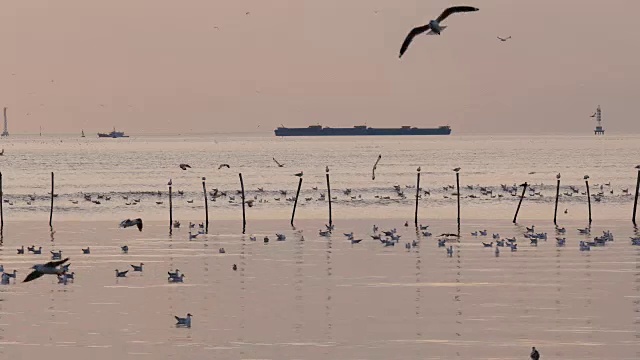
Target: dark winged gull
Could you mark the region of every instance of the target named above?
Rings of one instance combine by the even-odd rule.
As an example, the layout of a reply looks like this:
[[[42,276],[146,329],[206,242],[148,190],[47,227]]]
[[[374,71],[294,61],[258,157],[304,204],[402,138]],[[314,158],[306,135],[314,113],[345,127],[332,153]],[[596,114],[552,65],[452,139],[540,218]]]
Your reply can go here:
[[[414,37],[425,32],[429,35],[439,35],[447,27],[439,24],[443,21],[449,16],[455,13],[464,12],[472,12],[480,10],[474,7],[468,6],[455,6],[445,9],[439,17],[435,20],[431,20],[428,24],[414,28],[409,33],[402,44],[399,56],[401,58],[408,48]]]
[[[182,163],[182,164],[179,165],[179,167],[183,170],[187,170],[187,168],[191,168],[191,166],[187,164]]]
[[[509,36],[505,38],[499,37],[499,36],[496,38],[503,42],[505,42],[510,39],[511,39],[511,36]]]
[[[32,267],[33,271],[29,274],[27,276],[22,282],[29,282],[38,278],[46,274],[55,275],[61,275],[65,273],[65,269],[58,267],[63,264],[69,260],[69,258],[65,258],[65,259],[57,261],[53,261],[43,264],[37,264]]]
[[[219,170],[223,168],[223,167],[230,168],[230,165],[225,163],[226,164],[220,164],[218,168]]]
[[[284,164],[279,163],[275,158],[272,158],[275,163],[276,163],[278,167],[284,167]]]
[[[141,231],[142,231],[143,226],[142,219],[140,218],[133,219],[135,220],[127,219],[125,220],[120,223],[120,227],[125,228],[133,226],[137,226],[140,232]]]
[[[177,320],[176,326],[179,327],[185,327],[190,328],[191,326],[191,318],[193,315],[189,313],[188,313],[185,318],[180,318],[182,317],[175,316],[176,322]]]

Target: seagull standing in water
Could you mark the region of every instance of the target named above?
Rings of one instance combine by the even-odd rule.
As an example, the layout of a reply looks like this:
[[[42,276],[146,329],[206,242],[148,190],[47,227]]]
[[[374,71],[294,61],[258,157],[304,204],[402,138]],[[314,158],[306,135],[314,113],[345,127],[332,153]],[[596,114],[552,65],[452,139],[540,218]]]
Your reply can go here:
[[[480,10],[474,7],[468,6],[456,6],[445,9],[439,17],[435,20],[431,20],[428,24],[414,28],[409,33],[402,44],[399,56],[401,58],[408,48],[414,37],[425,32],[429,35],[439,35],[447,27],[439,24],[449,16],[455,13],[464,12],[472,12]]]
[[[63,264],[69,260],[69,258],[65,258],[65,259],[57,261],[53,261],[43,264],[38,264],[33,266],[32,269],[34,269],[22,282],[29,282],[38,278],[46,274],[55,275],[61,275],[65,273],[65,269],[58,267]]]

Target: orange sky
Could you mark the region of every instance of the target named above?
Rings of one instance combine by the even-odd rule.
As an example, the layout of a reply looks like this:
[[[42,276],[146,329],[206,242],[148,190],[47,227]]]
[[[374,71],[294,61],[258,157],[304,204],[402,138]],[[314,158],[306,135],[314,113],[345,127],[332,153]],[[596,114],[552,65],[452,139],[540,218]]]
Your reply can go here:
[[[64,0],[3,1],[0,7],[0,40],[3,46],[0,62],[0,103],[9,107],[10,133],[36,133],[41,125],[45,132],[109,131],[113,125],[129,133],[247,132],[270,131],[278,125],[301,126],[318,123],[330,126],[349,126],[366,123],[371,126],[430,126],[449,124],[457,134],[492,133],[590,132],[595,125],[589,116],[599,103],[603,108],[605,130],[621,133],[640,133],[640,121],[635,109],[640,85],[640,44],[635,27],[640,9],[639,0],[544,0],[530,1],[500,0],[432,1],[386,0],[186,0],[114,0],[108,1]],[[440,36],[418,36],[401,61],[397,52],[408,30],[438,16],[444,7],[463,4],[480,7],[480,12],[453,15],[443,23],[450,27]],[[495,36],[514,36],[510,42],[500,43]]]

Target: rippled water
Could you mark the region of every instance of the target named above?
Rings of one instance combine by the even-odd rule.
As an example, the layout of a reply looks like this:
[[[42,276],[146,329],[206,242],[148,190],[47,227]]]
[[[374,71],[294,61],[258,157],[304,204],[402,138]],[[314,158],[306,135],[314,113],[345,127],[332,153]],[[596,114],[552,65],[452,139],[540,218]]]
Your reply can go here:
[[[16,268],[18,284],[0,285],[0,358],[111,358],[239,359],[526,359],[532,345],[539,348],[544,359],[640,359],[640,247],[630,246],[632,195],[623,195],[622,188],[634,189],[640,143],[638,137],[502,137],[283,139],[268,137],[219,137],[145,137],[124,139],[32,138],[2,139],[6,154],[0,159],[4,190],[4,225],[0,257],[7,273]],[[421,188],[433,190],[421,199],[420,220],[435,234],[457,231],[455,197],[442,187],[455,183],[452,168],[460,165],[463,190],[461,242],[452,242],[455,254],[450,259],[434,238],[418,235],[403,223],[413,218],[413,192],[417,166],[422,166]],[[247,209],[247,234],[242,236],[239,199],[219,198],[211,205],[209,233],[189,242],[185,224],[204,220],[201,176],[207,176],[207,190],[216,187],[230,195],[239,187],[238,173],[242,171],[249,196],[260,195],[254,207]],[[601,202],[593,202],[593,237],[611,229],[616,239],[603,247],[580,253],[577,243],[588,238],[575,231],[587,225],[583,177],[587,173],[594,186],[611,181]],[[64,286],[50,275],[26,284],[20,283],[33,264],[47,262],[52,250],[61,250],[69,259],[77,280]],[[552,220],[555,173],[562,172],[563,192],[571,185],[581,187],[576,195],[561,197],[559,224],[567,228],[567,247],[556,247]],[[519,216],[522,225],[510,224],[518,199],[500,191],[500,183],[511,184],[526,181],[534,183],[544,196],[526,197]],[[335,232],[329,239],[317,235],[327,220],[327,203],[316,200],[325,185],[324,165],[331,167]],[[490,239],[468,235],[482,228],[505,237],[517,236],[520,249],[514,253],[503,247],[498,257],[481,243]],[[305,173],[294,230],[288,225],[292,202],[274,200],[284,188],[294,197],[298,170]],[[168,236],[167,179],[186,195],[174,198],[174,217],[184,224]],[[402,237],[396,246],[386,247],[369,236],[374,222],[384,229],[397,228]],[[57,174],[53,238],[48,226],[50,171]],[[535,223],[538,231],[549,232],[549,240],[534,247],[522,236],[525,227]],[[120,219],[137,216],[145,218],[144,231],[117,228]],[[175,329],[173,315],[194,314],[192,329]],[[185,284],[167,284],[166,272],[178,268],[186,275]],[[144,271],[116,280],[114,272],[144,262]],[[43,255],[17,255],[16,247],[43,246]],[[83,194],[112,196],[98,204],[83,200]],[[342,234],[352,231],[363,242],[352,246]],[[480,195],[477,184],[494,188],[495,197]],[[405,188],[406,199],[399,199],[392,188],[395,183]],[[383,155],[373,182],[371,168],[378,154]],[[140,205],[127,205],[122,195],[140,199]],[[275,232],[287,234],[287,241],[275,242]],[[419,246],[407,251],[404,244],[418,239]],[[177,168],[182,161],[193,165],[187,172]],[[273,165],[272,156],[287,165],[282,169]],[[356,201],[340,192],[351,187]],[[36,193],[36,200],[27,206],[28,195]],[[80,249],[89,246],[92,254],[84,256]],[[228,163],[232,169],[216,169],[220,163]],[[119,248],[125,244],[131,248],[126,255]]]
[[[6,272],[17,268],[19,281],[27,274],[30,264],[47,261],[49,255],[16,255],[16,247],[33,244],[44,247],[44,253],[57,249],[70,258],[76,281],[62,286],[51,275],[26,284],[0,286],[0,353],[2,358],[78,358],[90,356],[95,359],[158,357],[162,358],[377,359],[402,358],[429,359],[524,359],[531,346],[537,346],[545,358],[580,359],[637,359],[640,354],[640,248],[628,244],[632,229],[621,224],[610,225],[616,240],[605,247],[579,252],[576,224],[570,224],[567,247],[557,248],[552,238],[533,248],[521,235],[524,227],[490,221],[463,226],[463,235],[484,227],[503,236],[518,236],[521,248],[515,253],[502,248],[499,257],[479,243],[482,239],[464,235],[460,243],[453,242],[454,254],[450,259],[432,238],[417,237],[414,230],[394,221],[377,221],[383,228],[398,227],[402,237],[398,246],[386,247],[368,237],[370,221],[343,222],[329,239],[316,236],[321,221],[301,220],[295,231],[271,221],[257,221],[250,233],[260,238],[255,242],[235,231],[235,222],[216,222],[215,234],[188,242],[185,229],[177,229],[171,239],[164,223],[148,223],[141,234],[135,229],[117,229],[117,222],[60,222],[51,242],[46,225],[29,222],[7,226],[0,256]],[[192,329],[175,329],[173,316],[189,313],[194,315]],[[127,278],[116,279],[113,271],[144,262],[144,273],[129,273]],[[166,284],[166,272],[178,268],[186,275],[185,284]],[[433,222],[434,234],[456,227],[452,222]],[[352,231],[364,241],[352,246],[341,233]],[[409,251],[402,245],[417,238],[421,243]],[[275,231],[287,234],[287,241],[275,242]],[[81,255],[80,247],[91,246],[91,255]],[[119,250],[125,243],[130,249],[127,255]],[[261,241],[266,234],[272,239],[267,245]],[[552,227],[539,225],[541,231],[552,231]],[[594,235],[606,228],[593,227]]]
[[[462,218],[501,219],[512,217],[518,198],[501,190],[500,184],[514,185],[529,181],[540,194],[528,197],[520,213],[521,218],[552,218],[556,173],[562,173],[562,193],[560,209],[569,211],[562,219],[587,219],[586,189],[583,175],[590,174],[591,194],[604,193],[602,201],[592,203],[594,219],[629,219],[637,173],[634,168],[640,161],[640,136],[532,136],[496,136],[301,138],[277,138],[273,136],[255,136],[219,135],[210,137],[137,137],[118,139],[63,137],[8,138],[1,141],[6,154],[0,158],[5,198],[4,211],[8,219],[48,219],[51,170],[55,172],[56,218],[75,220],[91,218],[101,220],[138,213],[149,219],[168,218],[168,180],[172,178],[175,197],[173,205],[177,217],[203,217],[204,202],[201,177],[205,175],[208,192],[216,188],[228,195],[209,202],[212,219],[231,219],[241,217],[238,172],[243,174],[247,199],[255,199],[254,207],[247,209],[249,219],[283,219],[288,217],[298,183],[294,173],[304,171],[298,218],[327,217],[327,201],[318,201],[320,194],[326,192],[325,166],[330,165],[335,217],[378,217],[380,213],[412,217],[416,180],[416,167],[422,167],[421,187],[431,192],[421,200],[422,215],[448,219],[456,216],[455,189],[443,187],[455,184],[454,167],[461,167]],[[380,153],[382,157],[376,171],[376,179],[372,181],[372,167]],[[493,192],[494,197],[480,194],[480,185]],[[396,184],[402,188],[405,198],[399,197],[393,188]],[[191,164],[192,168],[184,172],[177,166],[181,163]],[[97,205],[83,198],[84,193],[101,202]],[[279,168],[272,160],[273,156],[286,166]],[[221,163],[228,163],[232,168],[217,169]],[[29,206],[29,194],[37,197]],[[578,193],[572,193],[570,185],[577,187]],[[346,189],[352,189],[350,196],[343,193]],[[279,190],[286,190],[288,195],[281,195]],[[98,199],[99,194],[112,199]]]

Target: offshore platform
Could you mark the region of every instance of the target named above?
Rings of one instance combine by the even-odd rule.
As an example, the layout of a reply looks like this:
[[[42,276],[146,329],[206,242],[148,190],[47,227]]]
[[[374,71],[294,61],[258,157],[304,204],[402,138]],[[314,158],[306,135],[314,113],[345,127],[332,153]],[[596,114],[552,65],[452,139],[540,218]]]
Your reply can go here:
[[[597,125],[594,131],[595,136],[596,135],[604,135],[605,131],[601,123],[602,119],[601,115],[602,115],[601,111],[601,107],[598,105],[596,112],[591,116],[596,118]]]

